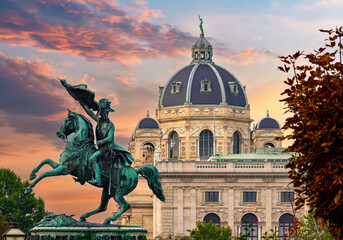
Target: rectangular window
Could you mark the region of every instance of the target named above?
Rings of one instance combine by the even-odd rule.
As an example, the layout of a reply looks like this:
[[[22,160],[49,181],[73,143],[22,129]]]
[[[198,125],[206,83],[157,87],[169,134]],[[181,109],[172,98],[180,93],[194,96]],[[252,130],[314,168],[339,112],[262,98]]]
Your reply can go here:
[[[293,203],[294,199],[294,192],[281,192],[281,202],[288,202],[292,201]]]
[[[205,202],[219,202],[219,192],[205,192]]]
[[[256,200],[257,192],[243,192],[243,202],[256,202]]]
[[[200,53],[201,59],[205,59],[205,52],[203,51],[201,51],[201,55]]]

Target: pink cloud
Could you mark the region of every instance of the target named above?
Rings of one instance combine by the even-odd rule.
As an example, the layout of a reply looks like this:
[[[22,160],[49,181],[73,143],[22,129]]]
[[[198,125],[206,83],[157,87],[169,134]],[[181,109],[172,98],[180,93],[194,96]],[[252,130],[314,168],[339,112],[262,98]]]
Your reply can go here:
[[[129,85],[137,81],[136,80],[136,79],[132,77],[127,77],[121,74],[114,74],[117,80],[127,85]]]
[[[171,26],[165,25],[155,25],[150,23],[151,19],[163,16],[160,10],[149,9],[141,2],[134,4],[134,11],[124,11],[111,1],[96,1],[92,0],[78,1],[46,1],[26,2],[26,4],[6,4],[8,0],[4,0],[0,5],[0,27],[0,40],[11,44],[29,46],[33,46],[41,51],[52,52],[60,52],[83,56],[92,60],[99,59],[109,59],[123,64],[140,62],[140,58],[144,56],[158,57],[162,54],[173,56],[180,54],[180,48],[188,48],[194,39],[191,35],[178,30]],[[50,14],[53,8],[54,14]]]
[[[244,51],[236,52],[230,49],[224,47],[219,44],[219,49],[218,54],[220,59],[230,64],[247,65],[254,63],[264,63],[268,57],[276,58],[275,54],[273,54],[271,50],[264,50],[266,49],[258,50],[250,48],[249,48],[242,50]]]
[[[86,83],[86,80],[88,76],[87,72],[85,75],[84,73],[84,75],[80,82],[82,83]]]

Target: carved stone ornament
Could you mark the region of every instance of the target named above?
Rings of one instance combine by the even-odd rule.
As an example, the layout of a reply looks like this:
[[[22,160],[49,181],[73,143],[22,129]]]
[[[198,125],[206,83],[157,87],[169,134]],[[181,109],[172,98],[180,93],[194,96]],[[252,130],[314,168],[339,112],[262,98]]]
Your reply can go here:
[[[257,135],[260,137],[275,137],[279,136],[279,134],[270,132],[264,132]]]
[[[154,164],[156,164],[156,162],[161,162],[162,160],[162,152],[160,147],[158,145],[154,153]]]
[[[243,132],[244,137],[247,138],[248,136],[248,130],[243,128],[239,128],[239,130],[242,134]]]
[[[228,127],[228,136],[232,136],[233,132],[234,129],[232,127]]]
[[[197,136],[199,131],[201,128],[200,126],[191,126],[190,129],[190,136]]]
[[[215,128],[215,135],[218,136],[223,136],[224,131],[222,126],[219,126]]]
[[[180,135],[178,136],[183,137],[185,136],[186,128],[184,127],[170,127],[163,130],[163,136],[168,136],[165,134],[171,131],[175,131]]]

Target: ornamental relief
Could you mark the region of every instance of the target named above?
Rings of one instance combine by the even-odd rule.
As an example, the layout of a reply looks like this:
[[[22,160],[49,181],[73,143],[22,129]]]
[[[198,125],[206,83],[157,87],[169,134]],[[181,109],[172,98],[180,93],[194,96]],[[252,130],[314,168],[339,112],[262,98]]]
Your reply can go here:
[[[152,136],[156,137],[160,137],[160,135],[158,133],[154,132],[146,132],[139,134],[135,137],[154,137]]]
[[[244,128],[239,128],[239,131],[244,134],[243,135],[246,139],[248,136],[248,130]]]
[[[280,134],[275,133],[271,132],[263,132],[256,135],[259,137],[276,137],[280,135]]]
[[[201,128],[202,130],[202,127],[200,126],[191,126],[190,129],[190,136],[198,136],[198,133]]]
[[[176,114],[185,112],[185,110],[183,109],[175,109],[171,110],[166,110],[162,111],[162,115]]]
[[[218,136],[223,136],[224,132],[223,126],[219,126],[215,128],[215,135]]]
[[[233,137],[234,132],[239,131],[241,133],[242,137],[247,138],[249,133],[248,129],[244,128],[240,128],[236,127],[235,128],[231,127],[228,127],[227,134],[228,132],[228,137]]]
[[[167,128],[163,130],[162,131],[162,135],[164,136],[168,136],[166,135],[168,132],[175,131],[176,131],[180,137],[184,137],[185,135],[186,130],[185,127],[171,127]]]
[[[192,107],[191,112],[200,113],[198,112],[210,113],[215,112],[213,113],[221,112],[221,109],[215,108],[193,108]]]
[[[246,110],[242,110],[230,108],[228,109],[228,113],[233,113],[243,115],[248,115],[248,112]]]

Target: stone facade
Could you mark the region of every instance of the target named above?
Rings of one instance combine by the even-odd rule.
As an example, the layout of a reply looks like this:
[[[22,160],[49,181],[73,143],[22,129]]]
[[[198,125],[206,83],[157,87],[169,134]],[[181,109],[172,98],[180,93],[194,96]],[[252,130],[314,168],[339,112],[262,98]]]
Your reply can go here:
[[[275,138],[283,136],[278,122],[268,115],[251,129],[250,109],[244,86],[229,72],[213,63],[212,59],[213,53],[211,44],[202,35],[192,48],[192,63],[173,75],[164,87],[160,87],[160,94],[156,111],[156,120],[148,116],[139,122],[129,142],[129,150],[135,159],[133,166],[137,168],[145,164],[154,164],[160,172],[160,179],[167,200],[164,204],[154,197],[144,178],[139,178],[139,185],[127,198],[132,207],[118,221],[124,224],[139,225],[148,230],[147,239],[172,236],[176,237],[189,236],[187,230],[195,227],[198,222],[212,220],[218,225],[231,227],[234,235],[238,235],[242,228],[242,221],[247,217],[255,219],[256,239],[260,239],[261,233],[279,227],[282,216],[291,216],[293,212],[291,203],[285,200],[285,196],[294,195],[294,190],[288,186],[290,181],[285,167],[290,155],[279,151],[283,143]]]

